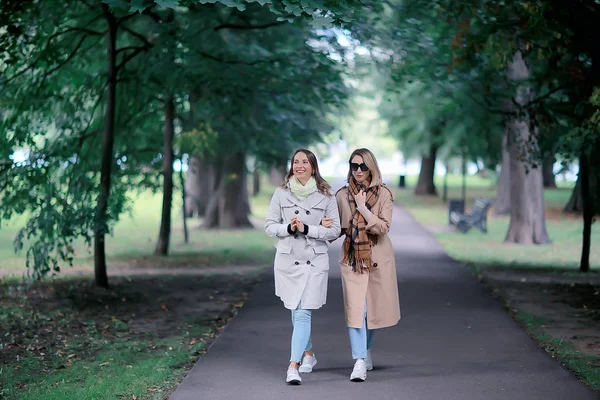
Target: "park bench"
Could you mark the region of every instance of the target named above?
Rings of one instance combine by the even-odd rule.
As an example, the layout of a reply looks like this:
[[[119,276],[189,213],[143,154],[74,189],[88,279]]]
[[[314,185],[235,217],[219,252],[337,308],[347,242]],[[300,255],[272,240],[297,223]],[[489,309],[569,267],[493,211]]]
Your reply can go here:
[[[494,203],[490,200],[482,197],[477,197],[474,202],[470,213],[464,214],[457,212],[452,212],[450,215],[450,222],[455,225],[457,229],[464,233],[468,232],[473,227],[480,229],[483,233],[487,233],[487,214],[490,206]]]

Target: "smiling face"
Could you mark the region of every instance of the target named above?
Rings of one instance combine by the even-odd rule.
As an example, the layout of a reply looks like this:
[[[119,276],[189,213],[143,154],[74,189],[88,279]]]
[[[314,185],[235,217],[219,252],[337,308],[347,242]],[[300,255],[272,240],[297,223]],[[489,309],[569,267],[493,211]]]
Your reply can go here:
[[[293,163],[293,172],[297,179],[303,184],[304,184],[309,180],[313,173],[313,168],[307,156],[304,152],[299,152],[294,156]]]

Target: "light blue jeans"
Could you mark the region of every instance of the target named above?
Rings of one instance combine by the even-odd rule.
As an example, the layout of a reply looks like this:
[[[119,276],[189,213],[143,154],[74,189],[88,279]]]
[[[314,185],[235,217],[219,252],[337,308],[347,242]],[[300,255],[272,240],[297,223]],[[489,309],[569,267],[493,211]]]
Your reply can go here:
[[[367,325],[366,316],[366,302],[365,307],[363,318],[363,324],[361,328],[348,328],[353,360],[354,359],[363,358],[363,359],[367,358],[367,351],[371,348],[374,338],[375,334],[375,330],[371,329],[368,329]]]
[[[292,316],[293,330],[291,342],[291,357],[290,362],[295,362],[300,363],[304,352],[312,349],[311,336],[311,318],[312,310],[301,309],[301,303],[296,310],[292,310]]]

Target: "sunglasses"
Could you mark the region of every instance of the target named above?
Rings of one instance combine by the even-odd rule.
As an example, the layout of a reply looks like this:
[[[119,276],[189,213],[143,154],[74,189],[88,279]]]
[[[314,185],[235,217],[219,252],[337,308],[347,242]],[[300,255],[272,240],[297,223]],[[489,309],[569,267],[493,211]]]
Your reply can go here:
[[[360,168],[361,171],[365,172],[369,170],[366,164],[362,163],[361,164],[355,163],[350,163],[350,167],[352,171],[356,171]]]

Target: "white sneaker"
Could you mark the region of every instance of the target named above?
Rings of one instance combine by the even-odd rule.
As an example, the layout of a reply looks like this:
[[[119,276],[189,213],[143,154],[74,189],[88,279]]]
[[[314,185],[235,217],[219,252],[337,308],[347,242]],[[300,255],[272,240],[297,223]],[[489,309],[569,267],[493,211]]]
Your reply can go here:
[[[302,363],[299,367],[299,372],[302,373],[311,373],[314,367],[317,363],[317,360],[313,352],[313,355],[304,355],[303,360],[302,358]]]
[[[350,379],[351,381],[356,382],[362,382],[366,380],[367,373],[365,360],[361,359],[357,359],[355,363]]]
[[[287,371],[287,373],[286,382],[289,384],[300,385],[302,381],[297,369],[295,368],[289,367]]]
[[[366,369],[368,371],[373,370],[373,364],[371,356],[371,354],[370,350],[367,350],[367,358],[365,359]]]

